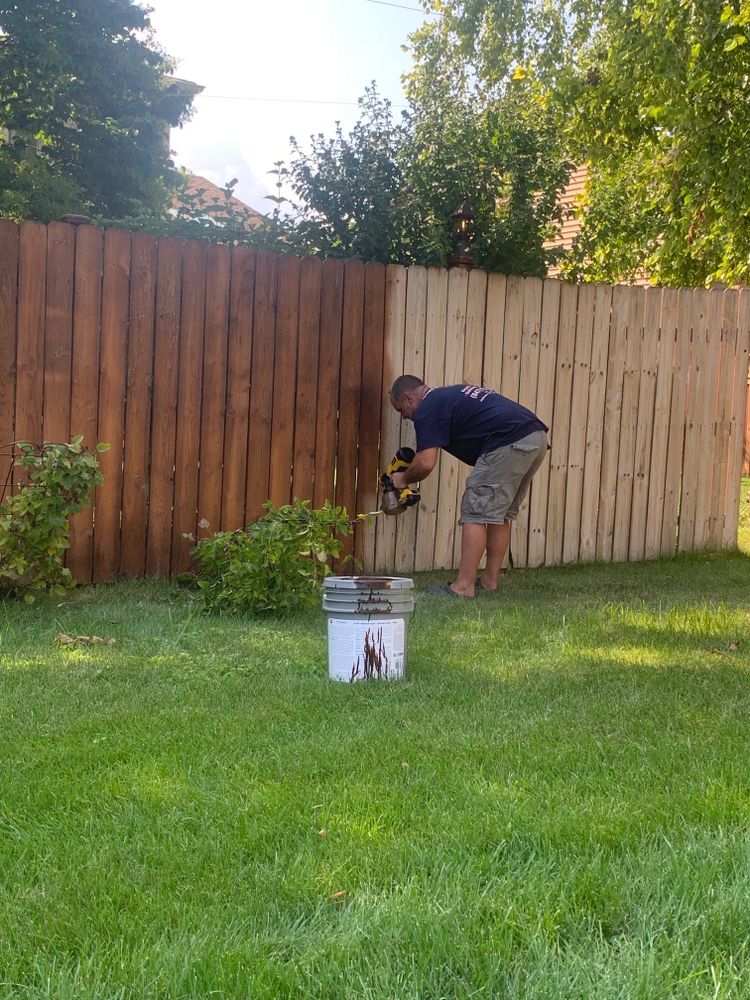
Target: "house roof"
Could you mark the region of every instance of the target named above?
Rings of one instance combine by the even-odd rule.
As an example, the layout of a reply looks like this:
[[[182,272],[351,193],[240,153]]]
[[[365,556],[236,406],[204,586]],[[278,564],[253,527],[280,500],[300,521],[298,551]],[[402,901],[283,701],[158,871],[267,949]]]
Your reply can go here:
[[[191,98],[198,95],[204,91],[205,87],[192,81],[166,74],[163,78],[165,84],[175,87],[179,92]]]
[[[228,220],[230,215],[241,218],[246,228],[253,228],[259,225],[263,215],[233,195],[228,198],[225,190],[206,178],[199,175],[191,174],[183,191],[173,199],[172,208],[174,212],[189,206],[193,210],[202,210],[205,215],[213,219],[219,224]]]

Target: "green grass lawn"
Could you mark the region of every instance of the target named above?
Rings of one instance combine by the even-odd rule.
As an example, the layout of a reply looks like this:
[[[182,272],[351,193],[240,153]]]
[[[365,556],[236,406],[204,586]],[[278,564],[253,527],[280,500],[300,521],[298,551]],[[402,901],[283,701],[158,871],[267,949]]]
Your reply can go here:
[[[326,625],[322,610],[259,619],[202,617],[191,594],[171,584],[142,583],[83,590],[29,607],[7,601],[0,611],[0,997],[84,1000],[202,998],[359,998],[433,1000],[477,997],[584,998],[750,997],[750,556],[741,552],[630,565],[573,567],[513,573],[499,596],[464,602],[419,596],[409,631],[408,679],[399,683],[337,684],[327,679]],[[115,644],[57,644],[61,633],[114,638]]]

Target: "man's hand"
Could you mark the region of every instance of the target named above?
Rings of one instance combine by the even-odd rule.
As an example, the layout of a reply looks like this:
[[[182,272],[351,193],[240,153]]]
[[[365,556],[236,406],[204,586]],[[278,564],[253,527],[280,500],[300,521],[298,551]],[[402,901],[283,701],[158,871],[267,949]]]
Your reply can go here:
[[[413,460],[407,469],[392,474],[391,479],[396,490],[402,490],[410,484],[419,482],[427,476],[433,469],[437,461],[439,448],[429,448],[416,453]]]

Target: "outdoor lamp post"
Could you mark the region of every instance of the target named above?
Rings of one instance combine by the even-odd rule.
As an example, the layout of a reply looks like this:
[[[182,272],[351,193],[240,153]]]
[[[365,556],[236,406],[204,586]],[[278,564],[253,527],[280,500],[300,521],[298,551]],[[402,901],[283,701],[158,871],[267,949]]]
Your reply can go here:
[[[447,257],[447,267],[464,267],[469,268],[473,267],[474,262],[469,250],[474,234],[474,214],[466,197],[457,209],[452,213],[451,218],[453,222],[453,253]]]

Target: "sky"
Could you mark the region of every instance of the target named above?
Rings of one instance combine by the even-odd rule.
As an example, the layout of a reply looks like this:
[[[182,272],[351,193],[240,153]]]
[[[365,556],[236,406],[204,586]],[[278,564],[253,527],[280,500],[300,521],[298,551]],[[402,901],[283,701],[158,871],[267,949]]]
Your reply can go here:
[[[415,0],[238,0],[146,0],[159,44],[176,60],[175,76],[195,81],[206,89],[194,100],[195,113],[191,121],[171,134],[175,163],[222,186],[231,178],[238,178],[235,195],[260,212],[269,212],[273,206],[264,196],[274,192],[275,179],[269,174],[275,161],[290,159],[290,135],[307,144],[311,134],[333,136],[337,119],[347,133],[358,117],[356,102],[373,79],[380,93],[397,105],[405,105],[401,77],[410,65],[410,56],[400,50],[410,32],[422,25],[424,16]]]

